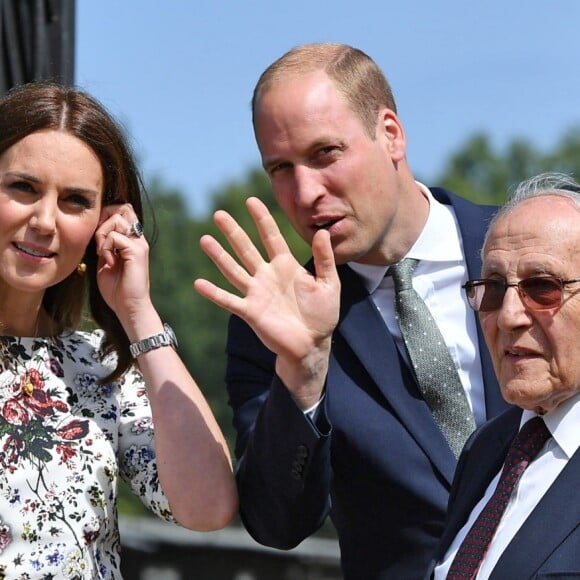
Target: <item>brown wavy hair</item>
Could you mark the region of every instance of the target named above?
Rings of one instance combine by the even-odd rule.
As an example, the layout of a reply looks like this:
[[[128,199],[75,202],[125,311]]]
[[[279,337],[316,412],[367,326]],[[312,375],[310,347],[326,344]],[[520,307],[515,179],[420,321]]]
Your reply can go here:
[[[144,221],[143,202],[146,198],[142,181],[132,152],[120,127],[100,102],[85,92],[77,89],[52,83],[30,83],[10,90],[0,101],[0,155],[23,138],[38,131],[49,130],[65,131],[81,140],[93,150],[100,161],[104,179],[103,205],[131,203],[140,221]],[[90,314],[97,325],[105,331],[104,353],[117,352],[117,367],[104,381],[115,380],[132,364],[128,338],[115,314],[102,298],[96,282],[97,258],[96,247],[93,239],[86,248],[84,260],[87,267],[85,275],[79,275],[76,270],[62,281],[47,289],[43,299],[43,306],[51,318],[54,336],[75,330],[80,326],[87,299]]]

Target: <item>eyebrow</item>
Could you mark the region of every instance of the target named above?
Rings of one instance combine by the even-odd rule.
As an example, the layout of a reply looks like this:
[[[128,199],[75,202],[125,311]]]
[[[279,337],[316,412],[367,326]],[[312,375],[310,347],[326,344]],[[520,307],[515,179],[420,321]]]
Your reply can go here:
[[[524,274],[521,279],[528,277],[555,276],[560,277],[560,275],[555,273],[556,269],[554,267],[543,265],[536,265],[534,266],[529,266],[523,269]],[[500,273],[500,268],[497,267],[497,264],[493,264],[487,267],[484,264],[481,271],[481,277],[498,276],[507,279],[504,273]]]
[[[322,148],[335,145],[341,150],[347,149],[344,140],[333,137],[329,135],[329,136],[318,137],[301,150],[306,152],[305,157],[311,156],[315,152]],[[281,163],[294,163],[285,157],[274,156],[270,158],[264,158],[262,165],[267,172],[268,169]],[[304,155],[300,154],[300,158]]]
[[[271,168],[281,163],[286,162],[281,158],[277,158],[271,157],[273,158],[264,159],[262,163],[262,166],[265,171],[267,171]]]

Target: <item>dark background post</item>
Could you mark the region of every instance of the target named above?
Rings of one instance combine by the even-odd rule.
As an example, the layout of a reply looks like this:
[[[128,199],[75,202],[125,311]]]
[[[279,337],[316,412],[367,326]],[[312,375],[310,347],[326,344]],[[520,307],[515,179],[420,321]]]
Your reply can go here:
[[[0,0],[0,96],[11,88],[28,82],[42,80],[51,80],[69,85],[74,84],[75,14],[75,0]]]

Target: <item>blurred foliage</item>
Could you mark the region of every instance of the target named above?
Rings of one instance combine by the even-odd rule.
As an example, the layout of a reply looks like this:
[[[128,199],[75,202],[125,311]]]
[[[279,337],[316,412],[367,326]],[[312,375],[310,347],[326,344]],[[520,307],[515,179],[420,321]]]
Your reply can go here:
[[[515,138],[501,151],[495,150],[488,136],[480,133],[472,136],[452,155],[435,183],[478,203],[489,204],[501,204],[505,199],[507,192],[524,179],[546,171],[559,171],[573,174],[576,178],[580,177],[580,127],[575,127],[564,135],[553,151],[546,153],[540,152],[532,145],[523,139]]]
[[[200,248],[199,239],[205,233],[211,234],[228,246],[211,219],[216,209],[226,210],[236,219],[255,241],[259,240],[255,227],[244,205],[248,195],[258,196],[269,207],[294,253],[302,263],[309,258],[309,249],[289,225],[275,201],[267,178],[262,170],[257,168],[249,171],[243,180],[224,184],[222,188],[210,193],[211,209],[208,216],[194,217],[189,214],[184,193],[167,187],[160,178],[147,185],[157,228],[157,236],[148,225],[148,239],[154,239],[151,251],[151,287],[153,299],[163,319],[172,325],[179,340],[179,352],[207,398],[233,450],[235,436],[232,426],[232,413],[228,405],[224,381],[226,360],[225,350],[228,313],[199,296],[193,288],[194,278],[205,278],[225,287],[224,279]],[[497,151],[485,134],[473,135],[451,156],[440,175],[433,180],[424,180],[429,185],[439,185],[476,202],[486,204],[501,204],[509,188],[525,178],[544,171],[564,171],[580,177],[580,127],[565,135],[551,152],[544,154],[522,139],[513,139],[503,151]],[[125,513],[142,510],[140,503],[122,484],[119,509]]]
[[[228,248],[227,242],[212,220],[214,209],[222,209],[231,213],[259,246],[259,238],[252,220],[244,205],[248,192],[259,197],[268,205],[287,239],[301,260],[307,260],[309,250],[285,220],[276,205],[267,179],[261,171],[251,170],[243,183],[230,183],[212,195],[212,210],[207,218],[195,219],[189,216],[184,197],[176,191],[167,190],[159,180],[153,181],[148,188],[159,234],[151,250],[151,289],[153,299],[163,319],[168,321],[173,327],[179,340],[179,352],[206,396],[229,441],[233,444],[233,433],[231,425],[231,412],[227,406],[224,382],[226,357],[225,350],[228,313],[200,296],[193,288],[195,278],[206,278],[235,292],[200,248],[199,241],[202,234],[212,234]]]

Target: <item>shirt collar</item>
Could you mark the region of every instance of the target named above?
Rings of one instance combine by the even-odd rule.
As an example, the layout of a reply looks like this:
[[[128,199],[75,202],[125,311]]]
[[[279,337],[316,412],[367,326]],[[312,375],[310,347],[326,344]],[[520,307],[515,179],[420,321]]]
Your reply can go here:
[[[419,237],[406,256],[420,260],[436,262],[463,260],[461,244],[458,229],[453,210],[450,205],[443,204],[436,200],[426,185],[416,182],[429,201],[429,213],[427,221]]]
[[[543,416],[544,421],[557,444],[559,445],[570,459],[580,446],[580,430],[577,428],[580,423],[580,392],[564,401],[554,409]],[[521,420],[521,426],[531,418],[538,414],[532,411],[524,410]]]
[[[420,235],[405,257],[434,262],[453,261],[459,261],[463,260],[461,241],[458,230],[453,209],[448,205],[443,204],[434,198],[430,190],[420,182],[416,182],[422,192],[427,198],[429,202],[429,214],[425,225]],[[387,272],[388,266],[380,266],[349,262],[348,264],[362,279],[370,295],[376,290]]]

